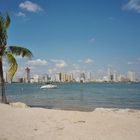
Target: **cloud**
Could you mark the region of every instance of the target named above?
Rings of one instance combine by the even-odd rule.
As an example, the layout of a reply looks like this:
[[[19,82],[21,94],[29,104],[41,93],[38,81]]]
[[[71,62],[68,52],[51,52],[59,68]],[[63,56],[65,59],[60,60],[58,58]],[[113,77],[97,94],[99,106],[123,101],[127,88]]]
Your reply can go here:
[[[43,66],[48,65],[48,62],[45,60],[38,59],[34,60],[30,60],[29,59],[28,64],[34,65],[38,65],[36,66],[42,65]]]
[[[30,2],[31,1],[26,1],[19,4],[19,6],[20,8],[26,10],[26,11],[35,13],[38,12],[43,11],[43,10],[38,4]]]
[[[89,40],[91,43],[95,42],[95,38],[90,38]]]
[[[25,17],[26,15],[22,12],[17,12],[19,13],[15,14],[16,16],[21,17]]]
[[[89,64],[94,62],[92,59],[88,58],[84,61],[84,63]]]
[[[135,62],[129,62],[126,64],[131,65],[135,64],[133,63]]]
[[[122,9],[125,10],[133,10],[139,13],[140,13],[140,0],[129,0],[129,2],[127,4],[123,5]]]
[[[59,68],[63,68],[67,66],[66,62],[64,60],[58,59],[53,59],[50,61],[54,62],[56,67]]]

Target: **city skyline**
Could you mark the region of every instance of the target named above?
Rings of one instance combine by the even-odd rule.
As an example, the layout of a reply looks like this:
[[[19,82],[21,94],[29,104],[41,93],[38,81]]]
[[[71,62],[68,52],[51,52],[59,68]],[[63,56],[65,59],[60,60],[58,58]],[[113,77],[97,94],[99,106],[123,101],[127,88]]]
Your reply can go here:
[[[39,0],[41,1],[32,0],[28,1],[18,0],[11,1],[7,0],[0,0],[0,11],[9,13],[11,17],[11,25],[8,34],[8,44],[14,45],[15,44],[29,48],[33,53],[35,57],[31,60],[23,60],[17,57],[18,61],[19,67],[16,77],[21,76],[25,67],[31,67],[33,74],[38,74],[64,72],[69,72],[69,73],[90,71],[97,75],[104,75],[108,67],[111,67],[120,73],[124,74],[130,71],[134,71],[139,80],[140,78],[140,38],[139,40],[140,32],[139,26],[140,24],[140,0],[119,0],[115,1],[109,0],[105,1],[93,0],[95,1],[87,0],[59,0],[61,1],[53,0]],[[7,69],[7,64],[5,64],[5,72]]]
[[[50,73],[52,74],[47,73],[41,74],[34,74],[30,68],[26,67],[22,72],[23,74],[18,77],[17,76],[14,80],[14,82],[36,83],[52,82],[140,82],[139,80],[133,71],[129,71],[126,73],[125,74],[119,73],[116,71],[110,68],[109,67],[104,75],[98,75],[98,76],[93,73],[89,71],[73,73],[64,72]],[[4,78],[7,83],[7,75],[8,74],[4,73]]]

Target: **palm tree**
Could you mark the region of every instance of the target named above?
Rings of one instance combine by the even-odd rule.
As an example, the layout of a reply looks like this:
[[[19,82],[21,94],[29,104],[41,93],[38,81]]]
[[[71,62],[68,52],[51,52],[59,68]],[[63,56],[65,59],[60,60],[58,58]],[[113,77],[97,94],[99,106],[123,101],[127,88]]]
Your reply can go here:
[[[14,74],[16,73],[18,65],[14,56],[17,55],[19,55],[23,57],[31,58],[32,56],[32,55],[31,51],[26,48],[25,48],[18,46],[7,46],[7,30],[10,24],[10,18],[8,14],[7,13],[4,17],[0,12],[0,81],[2,96],[2,102],[4,103],[8,103],[7,100],[5,90],[5,84],[3,72],[3,57],[6,57],[10,66],[10,70],[9,68],[7,75],[8,79],[8,83],[9,81],[11,84]]]

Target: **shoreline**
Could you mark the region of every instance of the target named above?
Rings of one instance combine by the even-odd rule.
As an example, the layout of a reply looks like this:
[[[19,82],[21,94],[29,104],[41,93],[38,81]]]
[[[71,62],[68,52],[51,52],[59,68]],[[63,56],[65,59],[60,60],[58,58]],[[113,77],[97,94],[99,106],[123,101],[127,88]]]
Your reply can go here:
[[[39,106],[28,106],[31,108],[40,108],[50,110],[55,110],[66,111],[70,111],[85,112],[93,112],[98,110],[102,111],[106,111],[119,112],[126,112],[124,111],[129,112],[140,112],[140,109],[126,108],[112,108],[98,107],[91,110],[92,109],[79,109],[67,108],[69,109],[61,108],[50,108]]]
[[[0,103],[0,140],[32,140],[30,139],[39,140],[78,140],[126,140],[124,139],[131,140],[140,140],[140,110],[124,109],[119,109],[97,108],[91,112],[72,111],[60,110],[40,108],[29,107],[24,104],[20,103],[16,103],[13,105],[6,105]]]
[[[103,109],[118,110],[130,110],[134,111],[132,110],[136,111],[140,111],[140,108],[128,108],[130,107],[126,108],[120,107],[122,108],[114,107],[99,107],[91,108],[85,107],[87,108],[73,107],[68,107],[70,108],[66,107],[61,107],[60,108],[58,107],[59,108],[55,107],[51,106],[53,107],[49,106],[44,106],[30,105],[27,104],[22,102],[18,102],[21,103],[25,104],[31,108],[40,108],[54,110],[60,110],[69,111],[73,111],[88,112],[92,112],[96,110],[97,109],[101,109],[99,108]],[[12,103],[16,103],[14,102],[9,102]]]

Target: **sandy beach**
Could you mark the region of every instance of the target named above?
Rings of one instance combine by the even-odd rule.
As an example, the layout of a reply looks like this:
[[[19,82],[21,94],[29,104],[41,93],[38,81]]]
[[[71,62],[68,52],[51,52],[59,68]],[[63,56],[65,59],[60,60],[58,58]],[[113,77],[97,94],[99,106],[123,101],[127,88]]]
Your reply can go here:
[[[0,104],[0,140],[140,140],[140,111],[136,110],[124,109],[126,110],[120,109],[106,109],[98,108],[94,110],[96,111],[90,112],[68,111],[59,110],[55,110],[39,108],[30,108],[25,106],[11,105]]]

